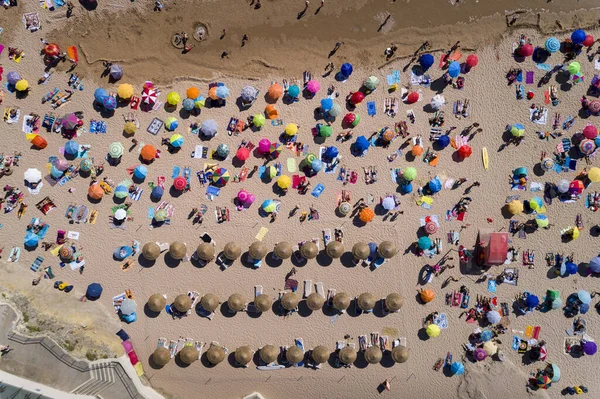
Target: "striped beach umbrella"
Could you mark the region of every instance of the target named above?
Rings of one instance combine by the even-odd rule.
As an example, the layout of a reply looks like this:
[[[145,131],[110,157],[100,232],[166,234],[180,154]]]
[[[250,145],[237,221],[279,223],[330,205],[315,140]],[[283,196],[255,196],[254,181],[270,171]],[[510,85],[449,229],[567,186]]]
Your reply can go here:
[[[222,186],[226,185],[229,180],[230,176],[230,174],[227,169],[221,167],[216,170],[213,174],[212,180],[215,185]]]
[[[118,142],[114,142],[109,145],[109,154],[111,158],[115,159],[121,157],[123,154],[124,149],[122,143]]]
[[[179,148],[183,145],[184,141],[183,136],[179,134],[174,134],[170,137],[169,142],[172,147]]]

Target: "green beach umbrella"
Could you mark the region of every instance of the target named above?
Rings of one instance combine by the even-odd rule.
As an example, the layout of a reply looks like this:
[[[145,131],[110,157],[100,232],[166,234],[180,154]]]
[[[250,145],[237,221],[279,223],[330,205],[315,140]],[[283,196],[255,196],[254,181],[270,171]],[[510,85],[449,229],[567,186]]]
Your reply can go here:
[[[511,124],[510,130],[511,134],[515,137],[520,137],[524,136],[525,132],[524,126],[520,124],[513,124],[512,126]]]
[[[581,66],[579,62],[575,61],[569,64],[567,68],[568,72],[572,75],[574,75],[580,72]]]
[[[322,137],[329,137],[333,134],[333,130],[331,126],[327,125],[321,125],[319,131],[319,135]]]
[[[205,105],[206,100],[205,99],[203,96],[200,96],[194,100],[194,106],[199,109],[203,108]]]
[[[124,150],[123,145],[119,142],[114,142],[110,144],[109,149],[109,154],[111,158],[118,158],[122,156]]]
[[[364,85],[367,89],[372,91],[376,89],[377,88],[379,84],[379,80],[378,78],[374,76],[369,76],[371,77],[368,77],[364,84]]]
[[[330,116],[335,117],[339,116],[342,112],[342,109],[340,105],[336,103],[334,103],[331,108],[328,112]]]
[[[260,127],[264,126],[265,122],[265,116],[262,114],[255,114],[253,117],[253,125],[257,127]]]
[[[544,228],[548,226],[549,225],[549,221],[547,216],[542,214],[538,214],[540,215],[537,215],[535,220],[538,227]]]
[[[157,222],[161,222],[166,220],[167,218],[168,220],[168,214],[166,210],[164,209],[160,209],[155,213],[154,218]]]
[[[408,181],[413,181],[417,176],[417,172],[416,168],[412,167],[408,167],[404,170],[403,175],[404,179]]]

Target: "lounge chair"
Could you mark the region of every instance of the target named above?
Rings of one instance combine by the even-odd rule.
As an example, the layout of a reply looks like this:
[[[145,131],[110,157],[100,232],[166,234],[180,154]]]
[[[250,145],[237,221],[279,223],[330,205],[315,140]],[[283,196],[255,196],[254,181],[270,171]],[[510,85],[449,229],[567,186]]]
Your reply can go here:
[[[331,229],[328,228],[323,230],[323,234],[324,244],[326,247],[331,241],[332,243]]]
[[[359,335],[358,338],[359,348],[361,351],[365,351],[370,345],[368,345],[366,335]]]
[[[324,298],[326,297],[325,294],[323,284],[322,282],[316,282],[315,285],[315,291]]]
[[[305,348],[304,346],[304,342],[303,338],[296,338],[295,341],[296,346],[302,349],[303,353],[306,354]],[[294,365],[298,367],[303,367],[304,365],[304,360],[296,364]]]
[[[210,320],[214,317],[215,313],[213,310],[213,312],[209,312],[203,308],[201,304],[197,307],[197,313],[202,317],[204,317]]]
[[[195,349],[198,351],[199,355],[198,354],[198,359],[200,359],[201,358],[203,349],[205,345],[205,343],[200,341],[196,341],[194,344]]]
[[[231,260],[226,258],[222,252],[221,254],[219,254],[216,260],[217,265],[220,266],[221,270],[225,270],[232,265],[234,261]]]
[[[304,280],[304,298],[307,298],[312,292],[312,280]]]
[[[170,340],[168,348],[170,352],[170,357],[173,358],[174,358],[178,351],[177,350],[177,341],[171,340]]]
[[[158,337],[157,348],[168,348],[167,339],[162,337],[160,337],[159,339]]]
[[[334,306],[333,305],[333,299],[336,294],[336,289],[328,289],[327,298],[327,305],[330,307]]]

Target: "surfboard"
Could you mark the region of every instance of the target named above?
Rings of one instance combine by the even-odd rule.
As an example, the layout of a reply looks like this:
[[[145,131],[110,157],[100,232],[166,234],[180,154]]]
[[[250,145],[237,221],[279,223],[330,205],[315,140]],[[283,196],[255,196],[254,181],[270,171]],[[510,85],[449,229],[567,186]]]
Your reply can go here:
[[[482,150],[482,157],[483,165],[485,170],[488,170],[489,165],[488,152],[486,147],[483,147]]]

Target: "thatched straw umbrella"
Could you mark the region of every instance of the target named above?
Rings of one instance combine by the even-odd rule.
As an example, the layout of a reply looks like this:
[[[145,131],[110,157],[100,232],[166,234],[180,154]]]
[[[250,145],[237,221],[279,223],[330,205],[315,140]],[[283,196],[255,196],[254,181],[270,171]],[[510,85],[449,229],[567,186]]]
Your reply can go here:
[[[319,310],[323,307],[325,300],[325,298],[319,294],[315,292],[313,292],[307,297],[306,302],[308,308],[314,311]]]
[[[215,252],[214,246],[210,243],[202,242],[202,243],[198,245],[196,252],[199,259],[203,261],[208,262],[212,260],[214,258]]]
[[[364,311],[369,311],[373,309],[375,305],[376,301],[376,299],[373,294],[369,293],[362,293],[358,298],[358,306]]]
[[[260,357],[265,363],[269,364],[277,360],[279,354],[279,350],[278,348],[274,346],[269,344],[264,346],[260,349]]]
[[[386,297],[385,302],[385,307],[391,312],[397,312],[401,309],[404,304],[404,299],[400,294],[396,293],[391,293]]]
[[[409,352],[407,348],[405,346],[399,345],[392,349],[392,359],[397,363],[403,363],[407,361],[409,356]]]
[[[240,246],[236,243],[234,242],[228,242],[225,246],[223,250],[223,254],[227,259],[231,261],[235,261],[240,256],[242,251]]]
[[[185,346],[179,353],[179,357],[182,362],[188,365],[192,364],[193,362],[197,360],[200,354],[193,346]]]
[[[366,349],[364,355],[365,359],[368,363],[372,364],[376,364],[380,362],[382,358],[382,352],[381,350],[378,346],[374,345]]]
[[[169,253],[172,258],[178,260],[182,259],[185,257],[187,249],[186,250],[186,245],[182,242],[178,241],[174,241],[170,246],[169,249]]]
[[[230,310],[237,312],[243,311],[246,305],[246,300],[241,294],[235,293],[228,298],[228,306]]]
[[[148,242],[143,246],[142,250],[142,254],[145,259],[152,261],[156,260],[160,255],[161,251],[160,252],[160,248],[156,242]]]
[[[292,245],[288,242],[283,241],[285,242],[280,242],[275,245],[274,252],[275,256],[281,259],[287,259],[291,257],[293,253],[293,250]]]
[[[169,350],[167,348],[161,346],[161,347],[157,348],[153,353],[152,358],[153,361],[156,365],[161,367],[166,365],[170,360],[171,359]]]
[[[303,361],[304,357],[304,353],[301,348],[297,347],[299,346],[293,345],[295,346],[292,346],[286,350],[286,358],[290,363],[295,364],[300,362]]]
[[[273,302],[271,298],[266,294],[261,294],[256,297],[255,296],[254,303],[255,307],[261,312],[266,312],[271,309],[272,303]]]
[[[339,258],[343,255],[344,251],[344,246],[341,242],[337,241],[331,241],[326,247],[326,252],[328,256],[334,259],[338,259]]]
[[[219,300],[217,296],[211,293],[207,293],[202,297],[201,301],[201,305],[203,309],[209,312],[213,312],[219,305]]]
[[[355,362],[357,358],[357,354],[356,350],[349,346],[347,346],[340,350],[340,351],[338,355],[339,358],[342,363],[347,364],[351,364]]]
[[[378,251],[379,255],[385,259],[389,259],[393,257],[398,251],[396,246],[393,242],[389,241],[383,241],[378,247]]]
[[[211,345],[206,353],[207,358],[210,363],[214,365],[218,364],[224,360],[226,355],[224,349],[220,346],[212,344]]]
[[[241,346],[236,349],[235,354],[235,361],[241,365],[247,365],[252,359],[254,355],[254,351],[248,346]]]
[[[184,294],[179,294],[175,299],[173,303],[173,305],[178,312],[185,313],[191,308],[192,302],[191,298],[188,295]]]
[[[311,241],[308,241],[303,244],[302,245],[300,249],[301,256],[305,258],[306,259],[313,259],[317,257],[318,253],[319,252],[318,247],[315,243]]]
[[[263,258],[267,254],[268,250],[266,246],[263,242],[259,241],[255,241],[257,242],[252,243],[249,248],[249,255],[252,259],[259,260]]]
[[[336,310],[340,311],[344,311],[350,306],[351,300],[350,296],[344,292],[340,292],[335,295],[333,299],[333,306]]]
[[[311,355],[312,358],[314,362],[318,364],[327,362],[330,356],[331,352],[327,347],[323,346],[317,346],[312,350]]]
[[[368,244],[363,242],[359,242],[355,244],[354,245],[352,249],[352,253],[354,257],[355,258],[359,260],[365,260],[369,257],[370,253],[370,249]]]
[[[159,312],[163,310],[161,309],[164,309],[166,305],[166,300],[163,295],[156,293],[158,294],[153,294],[148,300],[147,304],[149,309],[154,312]]]
[[[285,293],[281,299],[281,304],[283,308],[289,311],[294,310],[297,306],[300,300],[301,299],[299,294],[292,292],[287,292],[289,293]]]

